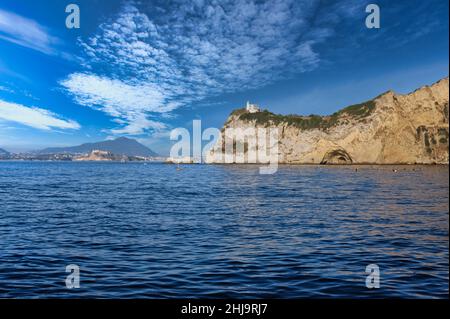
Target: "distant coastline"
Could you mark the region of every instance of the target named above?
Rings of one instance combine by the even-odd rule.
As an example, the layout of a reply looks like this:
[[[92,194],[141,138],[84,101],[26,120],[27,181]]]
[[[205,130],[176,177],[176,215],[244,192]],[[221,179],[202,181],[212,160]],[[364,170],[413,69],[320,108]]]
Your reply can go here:
[[[164,161],[166,157],[162,157],[145,146],[132,139],[121,137],[114,140],[110,140],[94,143],[88,143],[77,146],[68,147],[50,148],[37,151],[20,153],[10,153],[3,149],[0,149],[0,160],[17,161],[58,161],[62,162],[67,161],[113,161],[120,162],[143,161]]]
[[[307,116],[291,115],[287,116],[275,114],[249,103],[245,108],[232,111],[221,131],[231,129],[245,131],[249,129],[276,128],[280,134],[277,142],[276,161],[278,165],[449,165],[449,81],[447,77],[430,86],[422,87],[407,95],[399,95],[389,91],[369,101],[347,107],[329,116],[311,115]],[[104,161],[127,162],[148,161],[165,162],[171,164],[196,164],[192,156],[172,157],[161,156],[135,140],[124,137],[116,139],[70,147],[48,148],[43,150],[25,153],[11,153],[0,147],[0,160],[17,161]],[[248,135],[234,135],[232,154],[229,148],[225,150],[224,133],[202,161],[207,164],[240,165],[262,165],[262,161],[238,161],[238,145],[242,146],[242,159],[246,157],[255,145],[249,146],[249,139],[256,139],[255,133]],[[224,155],[228,156],[228,161],[224,162]]]

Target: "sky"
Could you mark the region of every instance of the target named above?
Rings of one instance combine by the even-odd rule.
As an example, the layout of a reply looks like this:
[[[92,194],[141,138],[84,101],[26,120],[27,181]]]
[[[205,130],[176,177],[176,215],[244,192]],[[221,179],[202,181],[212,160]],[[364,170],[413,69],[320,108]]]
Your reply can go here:
[[[51,146],[68,146],[125,136],[135,139],[166,156],[174,142],[169,140],[170,130],[179,127],[191,129],[193,120],[202,120],[202,128],[221,127],[232,110],[243,107],[248,100],[279,114],[330,114],[345,106],[368,100],[390,89],[403,94],[449,75],[449,43],[448,0],[417,1],[413,0],[382,1],[344,0],[190,0],[78,0],[4,1],[0,1],[0,147],[12,152],[23,152]],[[380,29],[366,27],[366,6],[371,3],[378,4],[381,14]],[[76,3],[80,9],[80,28],[66,28],[66,5]]]

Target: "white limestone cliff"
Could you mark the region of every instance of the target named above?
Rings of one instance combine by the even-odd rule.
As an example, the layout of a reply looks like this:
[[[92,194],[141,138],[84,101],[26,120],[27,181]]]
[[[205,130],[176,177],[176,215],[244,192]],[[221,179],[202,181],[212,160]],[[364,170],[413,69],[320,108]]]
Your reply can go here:
[[[425,86],[409,94],[403,95],[389,91],[372,100],[346,108],[330,116],[288,116],[276,115],[267,111],[251,113],[243,109],[232,112],[222,130],[229,128],[277,128],[279,132],[278,155],[279,163],[321,164],[449,164],[449,81],[447,77],[430,86]],[[224,140],[222,136],[205,159],[208,163],[219,163],[218,156],[224,152]],[[238,137],[237,143],[246,143],[246,137]]]

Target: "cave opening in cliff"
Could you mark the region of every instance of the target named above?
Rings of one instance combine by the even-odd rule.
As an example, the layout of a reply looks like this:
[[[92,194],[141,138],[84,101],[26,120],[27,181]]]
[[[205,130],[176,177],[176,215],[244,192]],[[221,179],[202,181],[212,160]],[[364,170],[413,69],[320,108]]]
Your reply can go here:
[[[327,152],[324,156],[321,162],[321,164],[352,164],[353,162],[352,158],[351,157],[346,151],[341,149],[336,149],[338,150],[332,150]]]

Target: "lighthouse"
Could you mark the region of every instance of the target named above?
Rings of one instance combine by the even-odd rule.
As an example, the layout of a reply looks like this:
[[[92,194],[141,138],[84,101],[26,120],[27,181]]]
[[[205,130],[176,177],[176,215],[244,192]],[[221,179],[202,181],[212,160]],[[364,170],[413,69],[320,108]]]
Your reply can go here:
[[[250,113],[255,113],[260,112],[260,108],[255,104],[251,104],[248,100],[246,106],[246,111]]]

